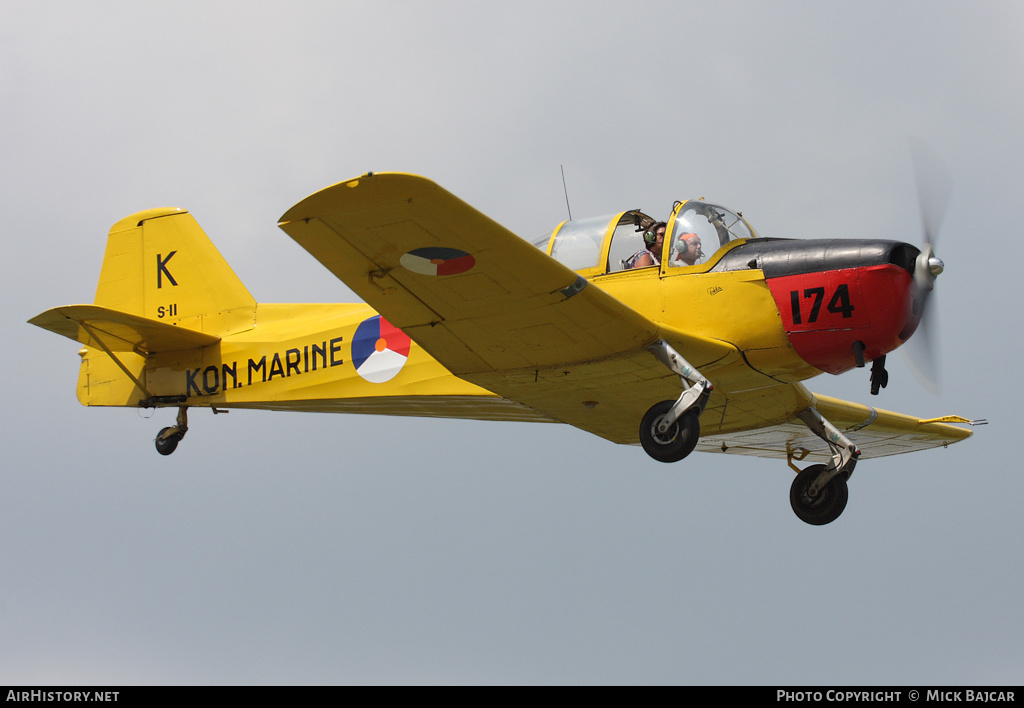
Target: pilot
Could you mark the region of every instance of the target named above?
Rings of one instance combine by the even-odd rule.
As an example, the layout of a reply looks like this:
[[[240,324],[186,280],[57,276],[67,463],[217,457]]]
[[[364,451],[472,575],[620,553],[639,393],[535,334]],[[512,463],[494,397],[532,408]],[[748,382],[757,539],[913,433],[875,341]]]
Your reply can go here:
[[[644,235],[645,248],[632,255],[625,263],[625,269],[640,268],[655,265],[660,265],[660,258],[663,247],[666,228],[666,222],[656,222],[645,230]]]
[[[701,249],[701,241],[699,235],[692,233],[685,233],[680,235],[678,242],[679,249],[676,255],[676,261],[675,265],[694,265],[698,259],[705,256]]]

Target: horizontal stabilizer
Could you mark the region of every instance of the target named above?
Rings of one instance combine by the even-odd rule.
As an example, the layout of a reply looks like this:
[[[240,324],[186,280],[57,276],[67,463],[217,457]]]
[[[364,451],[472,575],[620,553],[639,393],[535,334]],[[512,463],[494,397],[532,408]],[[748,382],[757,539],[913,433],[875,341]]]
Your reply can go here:
[[[205,347],[220,342],[219,337],[150,319],[95,305],[72,305],[51,309],[29,320],[28,322],[91,347],[105,349],[116,352],[133,352],[146,356],[153,354]]]

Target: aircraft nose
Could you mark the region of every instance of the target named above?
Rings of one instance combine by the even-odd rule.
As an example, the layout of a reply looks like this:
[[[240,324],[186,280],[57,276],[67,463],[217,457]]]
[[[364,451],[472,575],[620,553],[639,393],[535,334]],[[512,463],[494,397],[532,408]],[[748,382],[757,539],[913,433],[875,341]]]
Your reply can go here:
[[[944,265],[931,253],[924,256],[911,244],[880,240],[827,241],[785,243],[766,249],[761,255],[767,283],[776,301],[786,335],[799,356],[817,369],[831,373],[840,373],[868,360],[872,361],[901,346],[917,328],[923,303],[923,293]],[[921,286],[914,285],[918,276],[925,283]]]
[[[928,269],[932,276],[935,277],[942,273],[944,269],[944,264],[942,260],[937,257],[933,256],[928,259]]]

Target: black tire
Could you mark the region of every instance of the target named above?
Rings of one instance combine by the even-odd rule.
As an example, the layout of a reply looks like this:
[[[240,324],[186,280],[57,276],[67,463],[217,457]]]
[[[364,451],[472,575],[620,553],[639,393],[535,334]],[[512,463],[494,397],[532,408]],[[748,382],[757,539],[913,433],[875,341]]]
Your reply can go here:
[[[790,492],[790,499],[793,510],[802,521],[812,525],[824,525],[830,523],[840,516],[848,503],[848,488],[846,480],[843,475],[838,475],[828,482],[814,499],[807,499],[805,492],[821,472],[826,469],[826,465],[819,464],[810,466],[799,473],[794,480]]]
[[[158,453],[165,456],[173,453],[182,437],[179,433],[165,438],[163,437],[165,432],[171,429],[170,427],[164,427],[159,433],[155,441],[155,446]]]
[[[640,426],[639,435],[642,446],[649,456],[656,460],[667,463],[675,462],[683,459],[693,451],[698,441],[700,433],[699,419],[696,411],[692,409],[685,412],[665,434],[658,434],[657,425],[676,402],[668,399],[652,406],[644,416]]]

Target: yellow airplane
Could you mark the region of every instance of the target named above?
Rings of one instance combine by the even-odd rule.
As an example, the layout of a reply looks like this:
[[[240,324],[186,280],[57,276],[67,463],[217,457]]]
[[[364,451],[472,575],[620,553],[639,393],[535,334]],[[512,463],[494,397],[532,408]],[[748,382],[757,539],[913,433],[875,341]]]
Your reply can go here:
[[[178,407],[177,423],[158,432],[157,452],[171,454],[188,429],[187,408],[238,408],[567,423],[619,444],[640,444],[656,461],[677,462],[694,450],[782,458],[797,472],[790,494],[793,511],[808,524],[829,524],[846,508],[849,476],[858,460],[949,445],[972,434],[958,425],[983,423],[956,416],[925,420],[811,393],[801,382],[823,372],[837,374],[872,361],[872,392],[885,385],[884,357],[912,335],[941,264],[931,248],[880,240],[799,240],[759,238],[740,213],[698,199],[676,203],[665,223],[636,210],[562,224],[536,245],[521,239],[429,180],[409,174],[368,174],[325,188],[296,204],[280,219],[280,227],[368,304],[258,304],[187,211],[160,208],[131,215],[111,227],[94,304],[54,307],[29,322],[82,343],[78,398],[85,406]],[[815,461],[801,471],[794,462]]]

